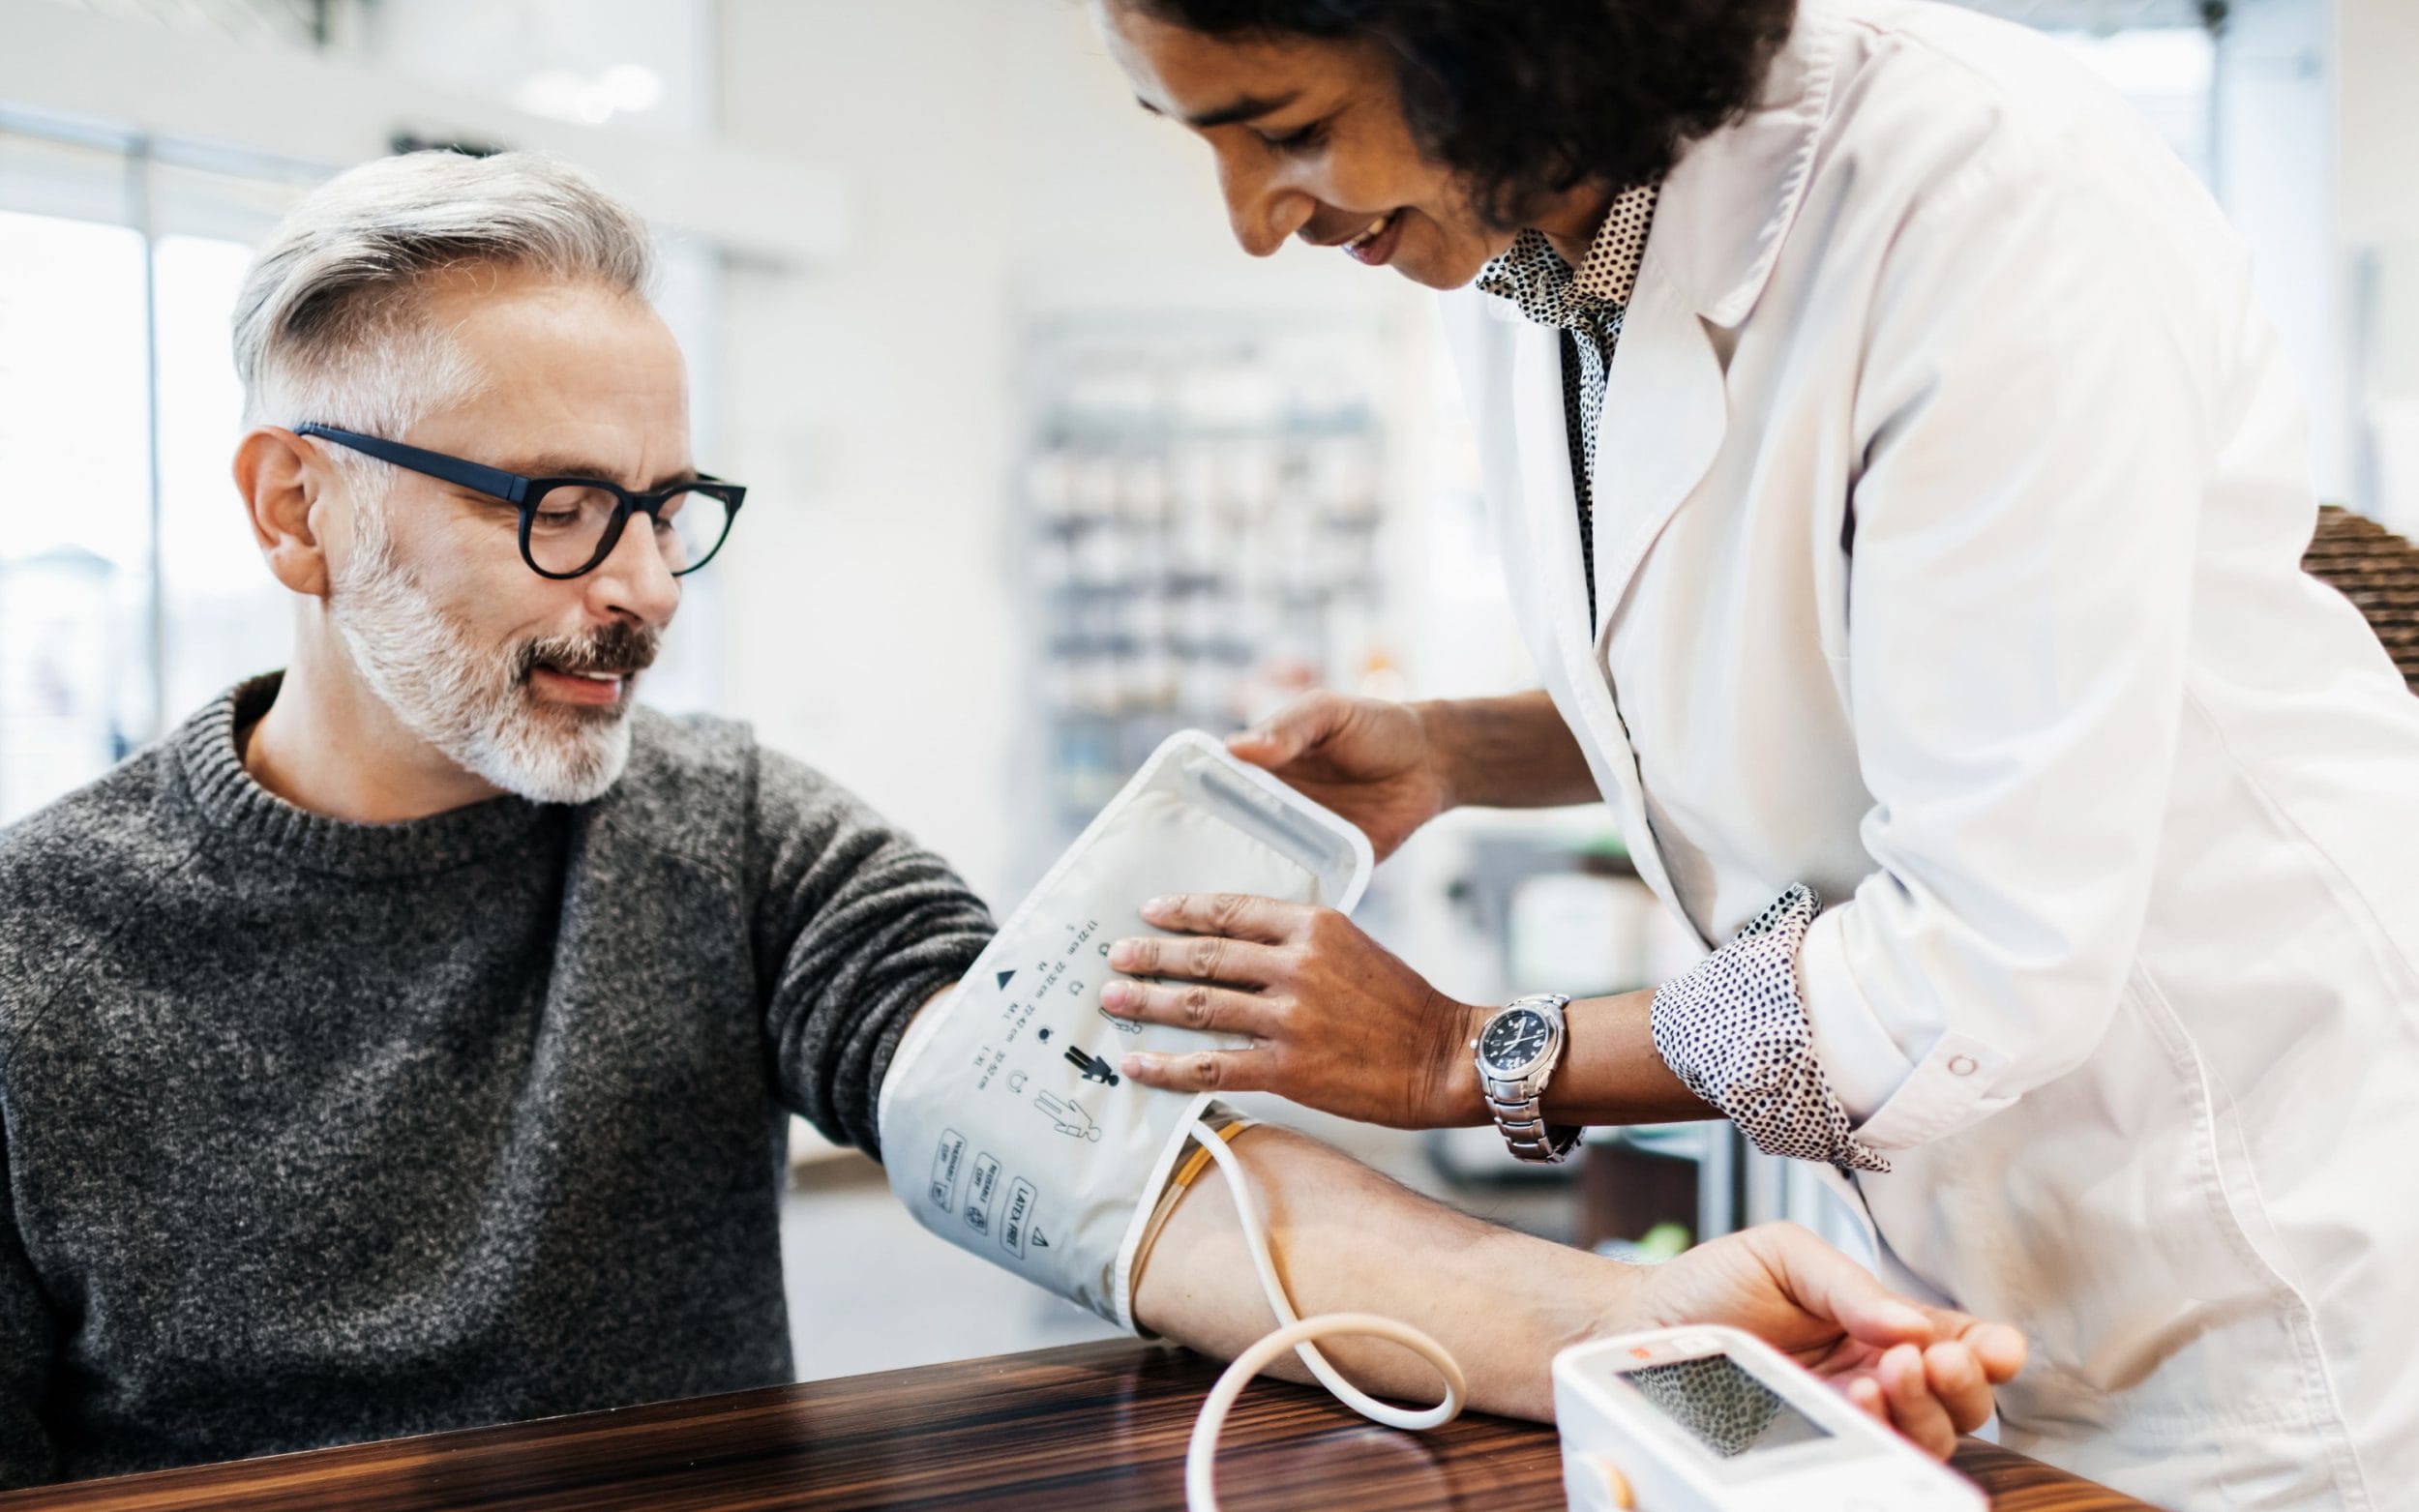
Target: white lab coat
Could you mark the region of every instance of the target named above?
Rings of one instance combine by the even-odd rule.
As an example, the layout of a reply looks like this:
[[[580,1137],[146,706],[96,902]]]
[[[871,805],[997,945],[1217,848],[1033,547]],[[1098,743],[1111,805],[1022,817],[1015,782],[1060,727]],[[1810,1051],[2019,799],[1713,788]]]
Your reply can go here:
[[[2127,107],[2044,38],[1954,9],[1887,0],[1809,0],[1756,110],[1689,149],[1666,183],[1606,388],[1594,497],[1600,640],[1587,624],[1555,334],[1476,289],[1447,296],[1447,317],[1523,633],[1651,886],[1714,945],[1799,880],[1831,903],[1801,955],[1801,985],[1828,1078],[1894,1171],[1835,1185],[1877,1229],[1892,1276],[2027,1329],[2035,1358],[2000,1400],[2005,1442],[2173,1508],[2419,1507],[2419,707],[2351,606],[2297,569],[2314,519],[2303,414],[2273,332],[2255,307],[2245,252],[2202,190]]]

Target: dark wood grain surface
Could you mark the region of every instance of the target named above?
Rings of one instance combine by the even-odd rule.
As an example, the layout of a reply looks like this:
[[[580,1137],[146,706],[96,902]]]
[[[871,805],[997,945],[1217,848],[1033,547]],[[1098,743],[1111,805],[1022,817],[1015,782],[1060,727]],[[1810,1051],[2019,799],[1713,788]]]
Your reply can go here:
[[[739,1509],[1000,1508],[1093,1512],[1180,1507],[1186,1436],[1218,1366],[1185,1351],[1118,1341],[0,1496],[0,1512],[38,1507],[114,1512],[429,1512],[433,1509],[509,1509],[513,1512],[735,1512]],[[1219,1495],[1231,1512],[1284,1508],[1545,1512],[1562,1506],[1558,1443],[1551,1429],[1471,1414],[1430,1435],[1410,1436],[1367,1424],[1315,1390],[1264,1379],[1245,1393],[1230,1420],[1220,1459]],[[1990,1492],[1994,1512],[2109,1512],[2144,1504],[1984,1443],[1969,1443],[1956,1463]]]

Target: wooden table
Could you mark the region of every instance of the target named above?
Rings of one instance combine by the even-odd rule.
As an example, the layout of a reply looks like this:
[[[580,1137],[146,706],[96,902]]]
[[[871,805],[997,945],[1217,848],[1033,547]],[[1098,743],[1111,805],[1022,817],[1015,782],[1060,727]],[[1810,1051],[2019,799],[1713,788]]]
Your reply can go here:
[[[599,1512],[989,1507],[1089,1512],[1180,1508],[1186,1437],[1217,1365],[1180,1350],[1118,1341],[3,1495],[0,1512],[35,1507],[140,1512],[301,1512],[463,1508]],[[1475,1415],[1417,1438],[1367,1424],[1314,1389],[1263,1379],[1246,1391],[1229,1421],[1220,1461],[1219,1495],[1233,1512],[1284,1508],[1544,1512],[1562,1507],[1557,1438],[1549,1428]],[[1955,1463],[1988,1490],[1996,1512],[2101,1512],[2145,1505],[1985,1443],[1970,1442]]]

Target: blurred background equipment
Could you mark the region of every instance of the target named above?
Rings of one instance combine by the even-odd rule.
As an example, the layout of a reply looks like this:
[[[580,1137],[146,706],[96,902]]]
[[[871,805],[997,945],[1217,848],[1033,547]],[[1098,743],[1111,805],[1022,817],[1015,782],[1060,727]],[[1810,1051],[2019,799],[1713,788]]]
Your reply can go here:
[[[1377,536],[1385,489],[1381,334],[1362,321],[1306,328],[1297,323],[1062,318],[1031,336],[1032,449],[1022,488],[1034,637],[1030,673],[1053,802],[1026,858],[1028,871],[1047,865],[1167,734],[1182,728],[1233,729],[1308,687],[1354,686],[1393,664],[1381,631],[1382,584]]]

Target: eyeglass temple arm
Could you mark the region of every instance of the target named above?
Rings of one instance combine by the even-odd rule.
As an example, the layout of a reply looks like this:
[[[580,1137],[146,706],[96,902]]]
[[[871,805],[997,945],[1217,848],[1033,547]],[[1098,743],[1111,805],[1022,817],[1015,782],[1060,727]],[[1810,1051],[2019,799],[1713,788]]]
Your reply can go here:
[[[296,427],[296,434],[325,438],[368,456],[518,505],[524,501],[530,480],[520,475],[397,442],[314,424]]]

